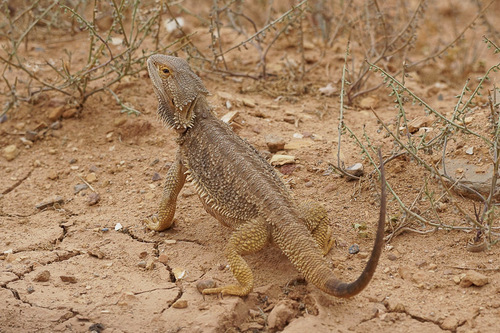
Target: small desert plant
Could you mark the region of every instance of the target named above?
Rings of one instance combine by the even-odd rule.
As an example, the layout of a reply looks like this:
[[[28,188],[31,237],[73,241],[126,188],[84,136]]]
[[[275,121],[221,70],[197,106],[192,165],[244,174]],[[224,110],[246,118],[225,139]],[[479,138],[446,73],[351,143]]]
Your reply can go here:
[[[386,159],[386,163],[403,155],[409,156],[409,159],[425,170],[429,176],[425,179],[419,194],[410,205],[404,203],[388,182],[388,189],[393,195],[401,211],[400,217],[391,219],[391,237],[405,231],[424,233],[432,232],[436,230],[459,230],[474,231],[474,236],[468,247],[471,251],[488,248],[500,240],[500,227],[496,210],[495,198],[498,194],[497,180],[500,162],[500,103],[496,98],[499,94],[499,90],[493,83],[491,76],[496,74],[500,69],[500,63],[491,66],[479,80],[476,86],[471,88],[468,80],[457,98],[457,102],[450,117],[439,112],[384,69],[372,63],[366,62],[373,73],[379,73],[382,78],[382,83],[390,90],[390,94],[394,99],[395,107],[398,111],[394,127],[390,127],[381,120],[375,111],[373,112],[380,122],[383,129],[393,141],[394,145],[391,156]],[[459,136],[465,137],[468,141],[476,139],[486,147],[493,167],[491,173],[491,182],[488,193],[482,193],[446,172],[447,143]],[[346,52],[346,62],[342,76],[341,107],[339,130],[338,164],[334,167],[342,173],[347,174],[340,160],[341,138],[346,132],[361,149],[363,154],[373,165],[377,164],[371,156],[377,151],[372,140],[365,132],[361,138],[345,124],[343,113],[347,82],[346,77],[348,52]],[[412,134],[408,132],[408,118],[406,108],[408,103],[422,107],[426,114],[434,116],[436,120],[433,125],[435,135],[429,135],[425,130]],[[467,118],[478,108],[477,101],[486,89],[488,92],[489,126],[474,130],[468,125]],[[478,210],[474,204],[474,215],[467,213],[466,209],[459,204],[452,189],[459,189],[473,195],[481,202],[482,210]],[[458,213],[466,223],[449,223],[440,218],[439,205],[444,201],[451,202]],[[484,41],[493,49],[495,54],[500,53],[500,48],[488,38],[484,37]],[[442,189],[439,195],[432,184],[433,178]],[[416,202],[428,202],[428,207],[416,208]],[[440,158],[429,158],[435,151]],[[411,221],[418,221],[418,227],[413,226]]]
[[[122,1],[112,0],[109,4],[99,1],[94,1],[93,6],[81,1],[38,1],[24,7],[21,5],[15,10],[4,4],[2,10],[7,23],[2,27],[3,37],[8,42],[0,56],[2,64],[2,79],[8,88],[1,92],[9,98],[3,108],[3,114],[20,101],[34,102],[42,92],[57,92],[67,97],[71,103],[81,108],[89,97],[97,93],[105,91],[111,93],[126,112],[138,112],[124,102],[112,90],[113,85],[128,76],[133,76],[144,70],[147,57],[154,52],[163,52],[174,44],[181,43],[183,39],[178,39],[163,48],[158,45],[158,33],[162,9],[161,4],[138,1]],[[83,65],[75,68],[72,51],[64,48],[64,56],[57,60],[49,59],[33,62],[25,50],[31,36],[44,32],[51,36],[60,36],[67,31],[76,34],[86,33],[87,58]],[[49,71],[49,75],[40,76],[39,71]],[[146,48],[148,44],[155,46],[150,49]],[[46,42],[51,43],[50,38],[45,38]]]

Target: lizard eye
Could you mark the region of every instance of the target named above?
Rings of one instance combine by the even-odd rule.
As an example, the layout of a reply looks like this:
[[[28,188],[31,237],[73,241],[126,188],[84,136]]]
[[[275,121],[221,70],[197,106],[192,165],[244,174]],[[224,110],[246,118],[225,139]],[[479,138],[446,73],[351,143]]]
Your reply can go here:
[[[171,70],[167,67],[163,65],[164,66],[159,66],[159,68],[160,74],[166,77],[167,77],[171,74]]]

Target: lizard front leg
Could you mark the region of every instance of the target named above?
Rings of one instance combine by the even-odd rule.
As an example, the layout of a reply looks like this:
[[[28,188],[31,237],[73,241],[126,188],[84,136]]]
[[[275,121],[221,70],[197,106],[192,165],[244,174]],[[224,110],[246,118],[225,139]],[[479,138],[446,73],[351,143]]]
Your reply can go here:
[[[269,232],[265,220],[261,219],[256,219],[242,225],[234,231],[225,250],[225,255],[229,263],[232,273],[239,283],[234,285],[228,285],[223,287],[207,289],[203,290],[203,294],[219,294],[226,295],[245,296],[249,294],[253,288],[254,280],[252,271],[242,256],[248,254],[256,252],[263,248],[269,242]]]
[[[147,218],[145,222],[147,227],[152,230],[161,231],[170,228],[172,225],[176,207],[177,196],[185,183],[186,177],[185,173],[186,169],[182,164],[179,152],[176,159],[168,171],[166,177],[164,185],[163,195],[159,207],[158,212],[159,213]]]

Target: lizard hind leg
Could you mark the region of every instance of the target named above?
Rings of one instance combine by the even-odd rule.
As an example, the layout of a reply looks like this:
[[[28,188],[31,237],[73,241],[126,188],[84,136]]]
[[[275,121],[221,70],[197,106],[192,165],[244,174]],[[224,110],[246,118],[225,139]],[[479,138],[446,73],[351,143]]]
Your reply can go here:
[[[219,294],[226,295],[245,296],[249,294],[253,288],[254,280],[251,269],[242,256],[248,254],[256,252],[263,248],[269,242],[269,232],[265,220],[261,219],[257,219],[241,225],[233,232],[225,250],[225,255],[228,261],[234,277],[238,280],[239,284],[229,285],[216,288],[211,288],[203,290],[203,294]]]
[[[327,255],[335,243],[335,241],[332,235],[332,230],[329,224],[329,218],[326,209],[320,204],[310,200],[299,202],[299,206],[298,208],[301,216],[307,228],[320,248],[323,255]]]

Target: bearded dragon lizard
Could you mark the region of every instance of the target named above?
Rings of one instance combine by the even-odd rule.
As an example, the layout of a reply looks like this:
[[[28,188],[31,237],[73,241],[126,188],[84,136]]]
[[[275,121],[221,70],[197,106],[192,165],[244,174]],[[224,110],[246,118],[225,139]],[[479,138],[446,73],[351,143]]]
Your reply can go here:
[[[250,293],[254,285],[253,273],[242,256],[258,251],[268,244],[273,243],[284,253],[305,279],[326,293],[339,297],[350,297],[356,295],[367,286],[375,271],[382,250],[386,207],[386,194],[383,164],[380,169],[382,187],[379,219],[374,247],[364,270],[354,282],[346,283],[335,277],[324,256],[333,245],[332,234],[325,207],[311,201],[299,202],[295,200],[274,169],[258,152],[255,148],[235,134],[229,126],[217,118],[207,101],[208,90],[183,58],[164,55],[153,55],[147,60],[148,69],[159,104],[158,113],[161,119],[178,133],[176,141],[178,145],[176,160],[168,171],[158,213],[146,219],[147,228],[160,232],[172,226],[178,195],[186,181],[192,182],[206,211],[223,224],[233,230],[224,252],[232,272],[238,283],[221,287],[205,289],[202,294],[216,294],[244,296]]]

